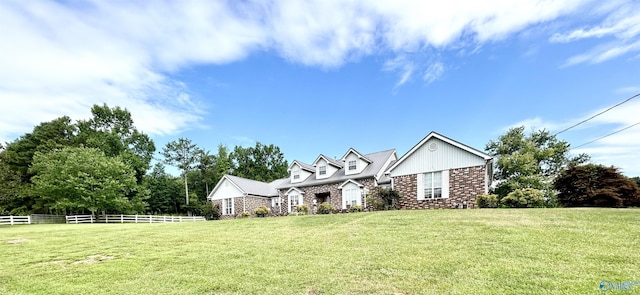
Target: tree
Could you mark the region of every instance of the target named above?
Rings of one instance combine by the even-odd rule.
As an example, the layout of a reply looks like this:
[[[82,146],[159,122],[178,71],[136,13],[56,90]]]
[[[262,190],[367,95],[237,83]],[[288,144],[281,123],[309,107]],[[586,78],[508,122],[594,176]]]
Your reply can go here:
[[[588,164],[579,166],[571,166],[560,174],[560,175],[554,182],[554,187],[559,191],[558,200],[563,206],[586,206],[609,207],[636,206],[640,205],[640,189],[636,183],[628,178],[622,175],[616,167],[606,167],[602,165]]]
[[[37,197],[32,194],[30,189],[33,173],[29,172],[29,167],[32,165],[34,154],[38,152],[45,153],[73,145],[72,141],[75,135],[76,129],[75,125],[71,124],[70,118],[65,116],[51,121],[42,123],[34,128],[31,133],[27,133],[14,141],[6,145],[0,152],[0,195],[0,206],[12,214],[28,214],[39,211],[43,208],[39,207]]]
[[[180,178],[172,176],[165,172],[164,165],[161,163],[156,163],[150,173],[146,175],[143,184],[150,192],[150,196],[147,202],[149,206],[149,211],[153,213],[179,213],[184,205],[184,200],[180,197],[181,187],[181,182]]]
[[[501,199],[517,189],[533,188],[543,191],[547,200],[553,199],[552,181],[563,169],[571,164],[575,165],[587,162],[590,158],[585,153],[574,157],[569,156],[570,145],[566,142],[558,140],[555,136],[544,130],[533,132],[528,136],[524,134],[524,126],[512,129],[495,141],[491,140],[484,148],[489,154],[497,158],[495,162],[494,177],[496,184],[495,192]]]
[[[264,145],[257,141],[255,147],[244,148],[239,146],[235,147],[231,157],[235,165],[234,175],[241,177],[267,182],[286,177],[288,174],[287,170],[288,164],[279,148],[272,144],[268,145]]]
[[[105,104],[101,106],[95,104],[91,110],[93,117],[88,120],[82,120],[77,123],[79,132],[75,141],[86,147],[92,147],[102,150],[106,156],[113,157],[119,156],[134,169],[137,182],[140,184],[150,165],[155,149],[155,144],[147,135],[140,132],[135,127],[131,114],[128,110],[118,107],[110,108]]]
[[[163,157],[165,158],[164,163],[175,166],[182,170],[182,172],[184,179],[186,204],[189,205],[189,194],[187,178],[187,172],[194,168],[197,160],[200,149],[188,139],[184,138],[179,138],[178,140],[167,143],[162,152]]]
[[[640,188],[640,177],[634,177],[630,178],[632,181],[634,181]]]
[[[101,151],[95,148],[67,147],[60,150],[47,153],[37,152],[34,156],[33,165],[29,170],[36,175],[32,179],[34,186],[34,192],[41,195],[44,206],[57,211],[71,212],[81,212],[87,210],[93,213],[100,212],[143,212],[145,204],[143,200],[148,192],[137,185],[133,169],[126,164],[118,157],[108,157]],[[127,196],[135,196],[128,199]]]

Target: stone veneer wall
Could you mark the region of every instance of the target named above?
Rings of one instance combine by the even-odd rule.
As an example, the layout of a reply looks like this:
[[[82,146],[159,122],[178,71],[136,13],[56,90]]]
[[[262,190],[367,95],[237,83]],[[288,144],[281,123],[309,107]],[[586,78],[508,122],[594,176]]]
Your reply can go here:
[[[248,196],[245,197],[238,197],[234,198],[234,215],[221,215],[225,212],[222,212],[223,208],[222,203],[223,200],[214,200],[212,201],[214,205],[218,205],[221,211],[220,219],[227,219],[234,218],[242,214],[244,208],[253,215],[253,210],[262,205],[269,207],[272,205],[270,199],[264,197]],[[243,206],[243,201],[244,203],[245,206]]]
[[[303,197],[303,204],[307,204],[309,207],[311,212],[313,212],[313,201],[316,197],[316,194],[326,193],[330,193],[331,203],[334,208],[340,210],[342,209],[342,190],[338,188],[344,181],[337,183],[332,183],[320,185],[303,187],[296,187],[304,192]],[[282,209],[281,215],[288,215],[288,198],[285,193],[290,189],[279,189],[279,193],[282,199],[281,209]],[[372,190],[375,186],[374,178],[368,178],[355,180],[355,181],[363,185],[367,192]],[[360,204],[365,204],[365,198],[363,197]]]
[[[394,189],[398,191],[402,197],[400,204],[401,209],[430,209],[455,208],[466,201],[466,207],[471,208],[476,208],[476,197],[485,193],[485,166],[474,166],[465,168],[451,169],[449,172],[449,198],[422,200],[417,200],[417,174],[393,177]]]

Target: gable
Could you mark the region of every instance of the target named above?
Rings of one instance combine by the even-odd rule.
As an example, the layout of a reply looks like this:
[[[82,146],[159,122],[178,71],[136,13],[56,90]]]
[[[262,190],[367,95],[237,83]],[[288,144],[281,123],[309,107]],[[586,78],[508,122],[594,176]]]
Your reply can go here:
[[[223,177],[208,197],[208,199],[213,200],[219,200],[229,198],[242,197],[244,194],[236,185],[227,178]]]
[[[475,152],[469,150],[433,135],[423,141],[421,145],[415,147],[391,167],[390,172],[391,176],[397,176],[428,172],[475,166],[485,165],[488,159]]]

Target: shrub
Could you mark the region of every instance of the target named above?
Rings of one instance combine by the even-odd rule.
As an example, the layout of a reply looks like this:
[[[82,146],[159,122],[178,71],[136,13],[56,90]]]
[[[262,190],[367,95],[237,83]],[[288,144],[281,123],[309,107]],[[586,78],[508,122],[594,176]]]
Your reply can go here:
[[[254,214],[259,217],[265,217],[270,213],[270,209],[265,206],[266,205],[261,205],[254,210]]]
[[[202,208],[201,213],[207,220],[215,220],[219,219],[220,215],[220,206],[217,204],[204,204],[200,207]]]
[[[518,189],[511,192],[505,197],[501,201],[501,203],[508,207],[515,208],[540,208],[545,206],[544,192],[540,190],[531,188],[527,188],[525,189]]]
[[[323,202],[318,206],[317,211],[318,214],[329,214],[333,213],[334,209],[334,208],[331,204],[327,202]]]
[[[241,213],[240,217],[242,218],[246,218],[250,217],[251,214],[249,213],[251,212],[245,211]]]
[[[388,210],[397,209],[399,202],[402,198],[398,191],[393,190],[388,188],[377,187],[373,190],[367,194],[366,201],[376,210]]]
[[[309,206],[305,204],[303,204],[295,207],[296,211],[300,214],[302,215],[306,215],[309,214],[310,210]]]
[[[358,205],[352,205],[349,209],[348,211],[351,213],[358,212],[362,212],[363,210],[362,206]]]
[[[482,194],[484,195],[479,195],[476,200],[476,203],[479,208],[496,208],[498,204],[498,196],[494,194]]]

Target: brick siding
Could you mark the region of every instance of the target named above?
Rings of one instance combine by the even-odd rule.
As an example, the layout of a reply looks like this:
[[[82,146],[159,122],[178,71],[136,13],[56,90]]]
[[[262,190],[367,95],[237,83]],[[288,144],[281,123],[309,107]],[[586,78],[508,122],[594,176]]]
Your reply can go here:
[[[417,200],[417,174],[393,177],[394,189],[398,191],[402,197],[400,204],[400,209],[433,209],[456,208],[460,206],[467,208],[476,208],[476,197],[485,193],[485,166],[474,166],[465,168],[453,169],[449,170],[449,198],[421,200]]]

